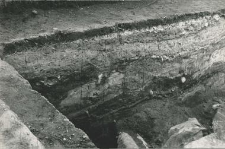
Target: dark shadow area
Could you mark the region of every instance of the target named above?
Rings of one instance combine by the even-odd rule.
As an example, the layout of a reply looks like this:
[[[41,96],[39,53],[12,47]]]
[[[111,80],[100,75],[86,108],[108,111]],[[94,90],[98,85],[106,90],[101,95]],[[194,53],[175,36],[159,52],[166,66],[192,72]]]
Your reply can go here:
[[[121,1],[10,1],[12,2],[8,2],[2,5],[5,7],[2,7],[3,12],[8,13],[16,13],[21,12],[28,9],[44,9],[42,10],[50,9],[67,8],[76,8],[74,9],[81,7],[89,6],[93,5],[106,4],[112,4],[120,2]]]
[[[95,120],[95,122],[91,120],[87,117],[88,118],[81,120],[83,121],[76,122],[72,121],[75,125],[78,128],[82,129],[89,137],[95,145],[99,148],[117,148],[117,140],[118,132],[116,124],[117,123],[113,121],[105,123],[100,121],[96,122]]]

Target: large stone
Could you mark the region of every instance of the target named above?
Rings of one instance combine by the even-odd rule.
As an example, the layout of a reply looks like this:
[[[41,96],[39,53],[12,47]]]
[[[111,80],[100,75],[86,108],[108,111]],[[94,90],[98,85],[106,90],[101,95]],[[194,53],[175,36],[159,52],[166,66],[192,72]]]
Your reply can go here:
[[[138,147],[134,140],[133,139],[128,133],[122,132],[121,132],[118,138],[118,148],[129,148],[138,149]]]
[[[213,127],[214,133],[199,139],[189,143],[190,144],[185,145],[184,149],[185,148],[225,148],[225,122],[224,117],[225,119],[225,109],[223,104],[213,104],[214,110],[217,110],[217,112],[214,117],[213,122]]]
[[[21,121],[16,114],[12,111],[10,109],[0,98],[0,148],[5,149],[44,149],[44,147],[34,135],[30,132],[29,128],[25,125]]]
[[[180,148],[184,146],[186,144],[190,142],[198,139],[202,137],[203,137],[202,129],[203,131],[205,128],[201,126],[201,125],[197,120],[196,118],[189,118],[188,121],[185,122],[175,126],[171,128],[170,128],[169,132],[169,136],[170,136],[168,140],[165,144],[164,147],[169,148]]]
[[[141,148],[145,149],[144,148],[148,149],[149,147],[149,146],[146,142],[140,135],[133,132],[121,132],[118,137],[118,142],[117,140],[118,146],[118,148],[131,148],[136,149]]]
[[[222,105],[218,106],[218,109],[216,115],[214,116],[213,123],[213,129],[216,134],[218,139],[225,141],[225,109],[224,104],[220,104]]]
[[[185,145],[184,148],[225,148],[225,142],[219,139],[218,138],[216,134],[214,133],[209,135],[208,135],[204,137],[189,143],[190,144]]]
[[[37,91],[32,90],[31,86],[28,81],[18,74],[18,73],[14,68],[4,61],[0,60],[0,98],[9,106],[12,111],[16,113],[21,120],[31,131],[40,141],[46,148],[59,148],[61,149],[66,148],[91,147],[95,147],[93,143],[89,139],[83,131],[77,128],[63,115],[50,103],[48,101],[45,97],[41,96],[41,94],[36,92]]]

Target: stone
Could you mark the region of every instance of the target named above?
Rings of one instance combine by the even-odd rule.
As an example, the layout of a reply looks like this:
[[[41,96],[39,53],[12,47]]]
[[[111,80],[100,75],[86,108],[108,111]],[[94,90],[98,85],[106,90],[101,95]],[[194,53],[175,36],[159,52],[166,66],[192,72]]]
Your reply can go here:
[[[141,141],[145,148],[148,149],[149,148],[147,142],[138,134],[137,133],[137,138]]]
[[[218,104],[215,104],[211,107],[215,110],[217,109],[222,105]]]
[[[32,10],[32,14],[37,15],[38,14],[37,10]]]
[[[186,82],[186,78],[185,77],[181,77],[181,82],[184,83]]]
[[[88,136],[87,135],[83,135],[83,139],[88,139]]]
[[[225,148],[225,142],[217,138],[217,135],[214,133],[211,134],[206,136],[192,142],[191,142],[184,146],[184,148]]]
[[[118,148],[127,148],[138,149],[139,148],[133,139],[129,134],[125,132],[121,132],[118,138],[117,144],[118,142]]]
[[[24,123],[22,123],[18,116],[12,111],[10,109],[0,98],[0,104],[1,102],[0,109],[0,126],[1,124],[0,131],[0,148],[9,149],[20,149],[25,148],[29,149],[34,148],[43,149],[45,148],[39,140],[38,140]]]
[[[57,28],[53,28],[53,32],[58,32],[60,30]]]
[[[203,131],[205,128],[201,126],[201,125],[197,120],[196,118],[189,118],[188,121],[185,122],[172,127],[169,131],[169,138],[165,144],[164,147],[167,148],[180,148],[184,146],[186,144],[190,142],[198,139],[202,137],[203,137],[202,129]]]
[[[154,93],[150,88],[149,93],[151,95],[151,97]]]
[[[217,21],[221,20],[220,19],[220,16],[217,14],[212,17]]]
[[[225,107],[223,103],[222,105],[221,103],[220,108],[218,108],[217,112],[214,117],[213,120],[213,127],[214,133],[216,133],[218,138],[221,140],[225,141]]]
[[[102,73],[98,75],[98,84],[101,84],[103,78],[103,74]]]
[[[215,110],[217,110],[217,112],[214,117],[213,120],[213,127],[214,133],[211,134],[199,139],[189,143],[190,144],[185,145],[184,148],[225,148],[225,119],[224,121],[225,114],[224,116],[225,112],[224,104],[215,104],[211,107]]]
[[[136,133],[132,131],[128,131],[130,132],[120,132],[118,138],[117,142],[118,144],[118,148],[130,148],[134,149],[138,148],[147,149],[150,147],[148,144],[141,135]]]

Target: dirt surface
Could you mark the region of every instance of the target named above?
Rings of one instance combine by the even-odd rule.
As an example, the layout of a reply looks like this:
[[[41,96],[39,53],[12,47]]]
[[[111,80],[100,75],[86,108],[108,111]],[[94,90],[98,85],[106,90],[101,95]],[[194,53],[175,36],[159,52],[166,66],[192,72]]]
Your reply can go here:
[[[53,28],[58,29],[58,30],[74,30],[79,31],[113,25],[116,23],[146,20],[146,19],[162,18],[166,16],[209,11],[210,12],[225,8],[224,0],[148,0],[148,1],[142,1],[142,2],[121,2],[121,3],[92,5],[86,7],[74,7],[74,8],[66,9],[65,8],[55,8],[50,10],[35,9],[34,7],[33,9],[14,8],[15,13],[0,13],[0,42],[10,41],[9,40],[17,39],[17,38],[29,37],[36,34],[53,32]],[[31,12],[34,9],[37,10],[38,15],[32,17]]]

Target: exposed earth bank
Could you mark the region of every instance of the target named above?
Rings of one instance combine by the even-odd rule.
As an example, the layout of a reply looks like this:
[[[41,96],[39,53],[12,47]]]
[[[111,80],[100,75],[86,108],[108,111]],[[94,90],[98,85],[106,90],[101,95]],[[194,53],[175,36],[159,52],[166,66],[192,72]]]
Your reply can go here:
[[[3,59],[13,66],[21,75],[31,83],[32,87],[46,97],[50,102],[73,122],[78,127],[84,130],[98,147],[116,147],[116,137],[118,132],[125,132],[131,130],[141,135],[148,143],[151,147],[160,147],[169,138],[165,135],[170,127],[185,121],[191,117],[195,117],[207,129],[206,134],[211,133],[212,119],[216,111],[212,109],[212,105],[218,102],[223,102],[224,88],[224,47],[225,43],[224,36],[224,30],[225,21],[223,15],[223,11],[216,13],[202,13],[192,14],[178,18],[174,23],[167,18],[168,24],[166,22],[160,25],[146,28],[129,30],[121,29],[120,26],[114,26],[116,32],[106,35],[73,41],[60,43],[46,44],[42,46],[33,46],[27,49],[22,45],[15,48],[13,53],[5,53]]]
[[[165,147],[168,142],[170,136],[168,132],[170,128],[194,118],[199,122],[201,133],[203,140],[213,136],[220,128],[216,129],[213,119],[220,119],[218,112],[214,105],[224,103],[225,87],[225,57],[225,25],[224,10],[213,12],[193,13],[146,20],[141,22],[121,23],[102,28],[100,33],[95,30],[83,31],[61,31],[57,29],[54,33],[25,39],[21,39],[3,44],[1,56],[4,61],[0,61],[1,76],[0,81],[1,85],[0,94],[4,101],[28,127],[44,146],[62,148],[95,147],[105,148],[114,147],[124,147],[135,141],[137,146],[144,148],[151,147]],[[86,134],[91,138],[93,144],[89,139]]]

